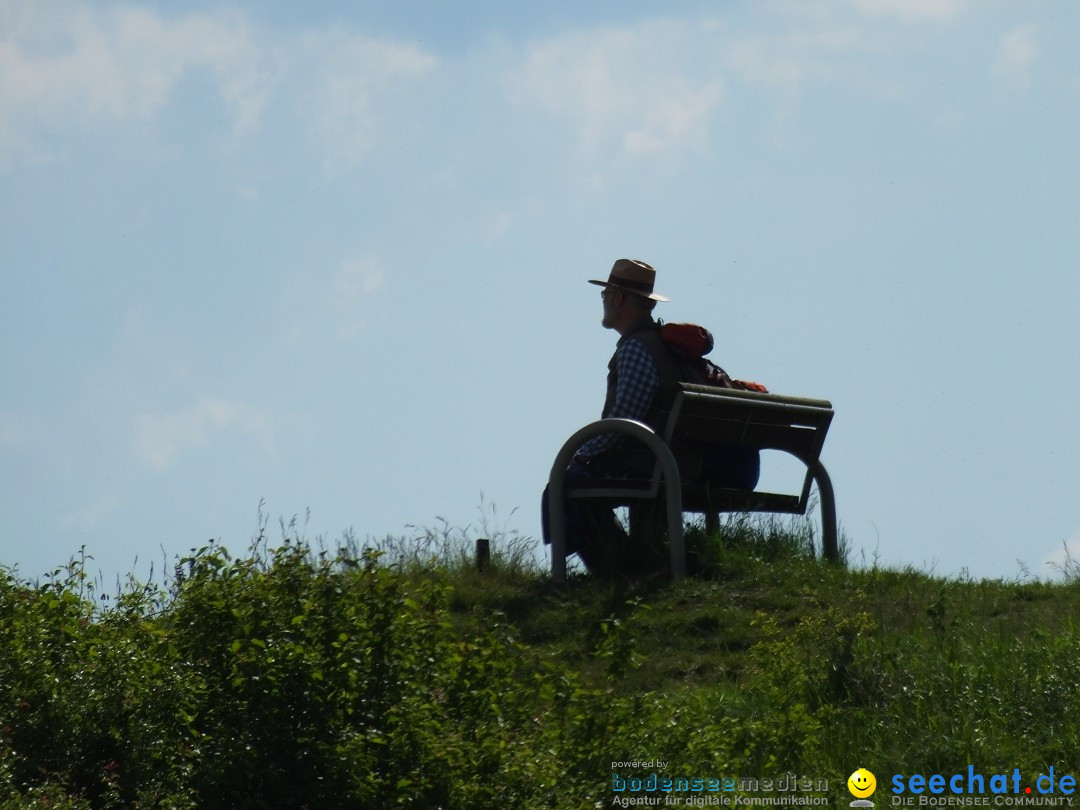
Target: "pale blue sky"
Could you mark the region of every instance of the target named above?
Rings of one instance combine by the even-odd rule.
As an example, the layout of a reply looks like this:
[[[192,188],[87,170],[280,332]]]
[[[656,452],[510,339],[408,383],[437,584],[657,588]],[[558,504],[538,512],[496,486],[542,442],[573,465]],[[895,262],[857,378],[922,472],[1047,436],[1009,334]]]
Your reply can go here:
[[[1067,542],[1080,558],[1080,435],[1074,426],[1080,251],[1080,3],[941,0],[823,0],[726,3],[134,3],[0,0],[0,480],[0,562],[36,577],[85,546],[107,578],[216,539],[239,552],[256,532],[259,500],[273,519],[310,510],[309,537],[410,535],[409,525],[476,524],[483,496],[506,529],[539,536],[538,496],[564,437],[598,415],[614,334],[601,329],[596,279],[621,255],[656,265],[664,319],[702,322],[716,333],[718,363],[777,392],[831,398],[838,412],[824,453],[855,560],[981,577],[1048,576]],[[768,464],[764,486],[785,484],[796,471],[782,460]]]

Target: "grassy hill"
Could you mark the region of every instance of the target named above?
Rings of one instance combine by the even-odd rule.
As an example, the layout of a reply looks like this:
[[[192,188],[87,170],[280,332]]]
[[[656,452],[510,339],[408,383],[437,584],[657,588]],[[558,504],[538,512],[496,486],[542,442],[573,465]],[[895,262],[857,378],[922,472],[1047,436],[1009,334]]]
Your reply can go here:
[[[36,584],[0,572],[0,807],[584,808],[624,806],[634,797],[693,807],[747,796],[848,804],[847,776],[861,766],[877,774],[877,806],[890,805],[893,775],[1022,774],[1021,791],[1046,773],[1080,775],[1080,585],[1071,565],[1060,583],[936,578],[921,572],[833,566],[809,559],[805,527],[734,521],[717,537],[689,533],[694,577],[674,583],[657,577],[602,582],[581,575],[558,589],[532,561],[528,540],[495,533],[491,566],[477,572],[468,535],[443,529],[365,550],[349,538],[332,551],[290,536],[273,549],[261,535],[242,558],[210,545],[179,561],[164,585],[133,583],[105,599],[79,561]]]

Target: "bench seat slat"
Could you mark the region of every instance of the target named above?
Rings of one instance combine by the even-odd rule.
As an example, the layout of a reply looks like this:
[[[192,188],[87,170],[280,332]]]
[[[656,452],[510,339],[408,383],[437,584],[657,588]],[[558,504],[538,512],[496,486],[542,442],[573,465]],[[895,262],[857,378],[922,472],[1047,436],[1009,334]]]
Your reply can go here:
[[[797,495],[733,489],[718,489],[708,490],[704,487],[683,487],[683,511],[694,513],[721,512],[741,512],[745,511],[792,514],[805,514],[805,505]]]
[[[758,424],[801,427],[816,429],[828,424],[832,416],[826,411],[807,411],[793,412],[780,410],[772,411],[755,410],[751,407],[738,404],[725,408],[723,414],[718,414],[715,407],[710,407],[705,403],[691,403],[683,400],[680,413],[680,421],[687,419],[709,419],[728,422],[742,423],[749,422]]]
[[[768,512],[794,514],[805,514],[805,505],[797,495],[683,484],[682,490],[683,511],[692,513],[742,511]],[[651,481],[639,479],[598,479],[577,482],[566,493],[567,498],[609,498],[615,505],[631,506],[643,499],[652,498]]]
[[[731,398],[762,402],[774,402],[784,404],[801,405],[824,410],[832,410],[832,403],[822,399],[799,397],[769,393],[764,393],[721,388],[683,383],[679,383],[678,389],[692,393],[700,393],[712,396],[720,395]]]
[[[701,444],[716,444],[779,450],[790,452],[801,458],[818,457],[824,438],[821,431],[783,426],[756,424],[741,424],[724,421],[699,419],[677,431],[675,439],[680,443]]]

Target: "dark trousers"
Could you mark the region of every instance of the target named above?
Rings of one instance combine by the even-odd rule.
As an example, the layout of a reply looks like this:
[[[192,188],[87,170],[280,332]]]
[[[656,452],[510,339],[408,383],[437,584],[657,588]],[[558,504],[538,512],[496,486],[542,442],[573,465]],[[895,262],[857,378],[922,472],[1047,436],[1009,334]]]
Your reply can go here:
[[[565,508],[566,530],[566,553],[578,553],[592,572],[593,567],[589,565],[589,558],[599,561],[599,557],[608,557],[619,546],[624,544],[626,537],[625,532],[613,513],[611,505],[602,499],[567,499]],[[627,468],[618,469],[607,460],[603,463],[594,462],[585,464],[575,460],[567,468],[565,481],[567,488],[573,488],[585,481],[612,478],[627,478]],[[546,546],[551,542],[548,505],[550,496],[549,489],[545,488],[542,495],[541,509],[543,539]],[[616,471],[624,474],[615,475]]]

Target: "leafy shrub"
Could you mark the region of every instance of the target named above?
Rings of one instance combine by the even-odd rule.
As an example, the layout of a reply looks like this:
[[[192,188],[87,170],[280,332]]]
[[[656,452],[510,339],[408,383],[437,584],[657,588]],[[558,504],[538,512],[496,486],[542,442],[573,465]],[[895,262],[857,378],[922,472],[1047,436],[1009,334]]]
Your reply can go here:
[[[118,600],[117,605],[98,617],[93,602],[83,596],[87,588],[84,566],[75,564],[56,572],[44,586],[21,587],[7,571],[0,578],[0,685],[0,747],[6,784],[32,790],[56,781],[93,803],[130,803],[155,797],[155,789],[143,793],[141,786],[159,782],[162,772],[179,784],[186,776],[183,765],[165,754],[188,743],[183,725],[174,721],[194,704],[185,664],[177,659],[165,633],[146,617],[157,607],[155,592],[135,589]]]

